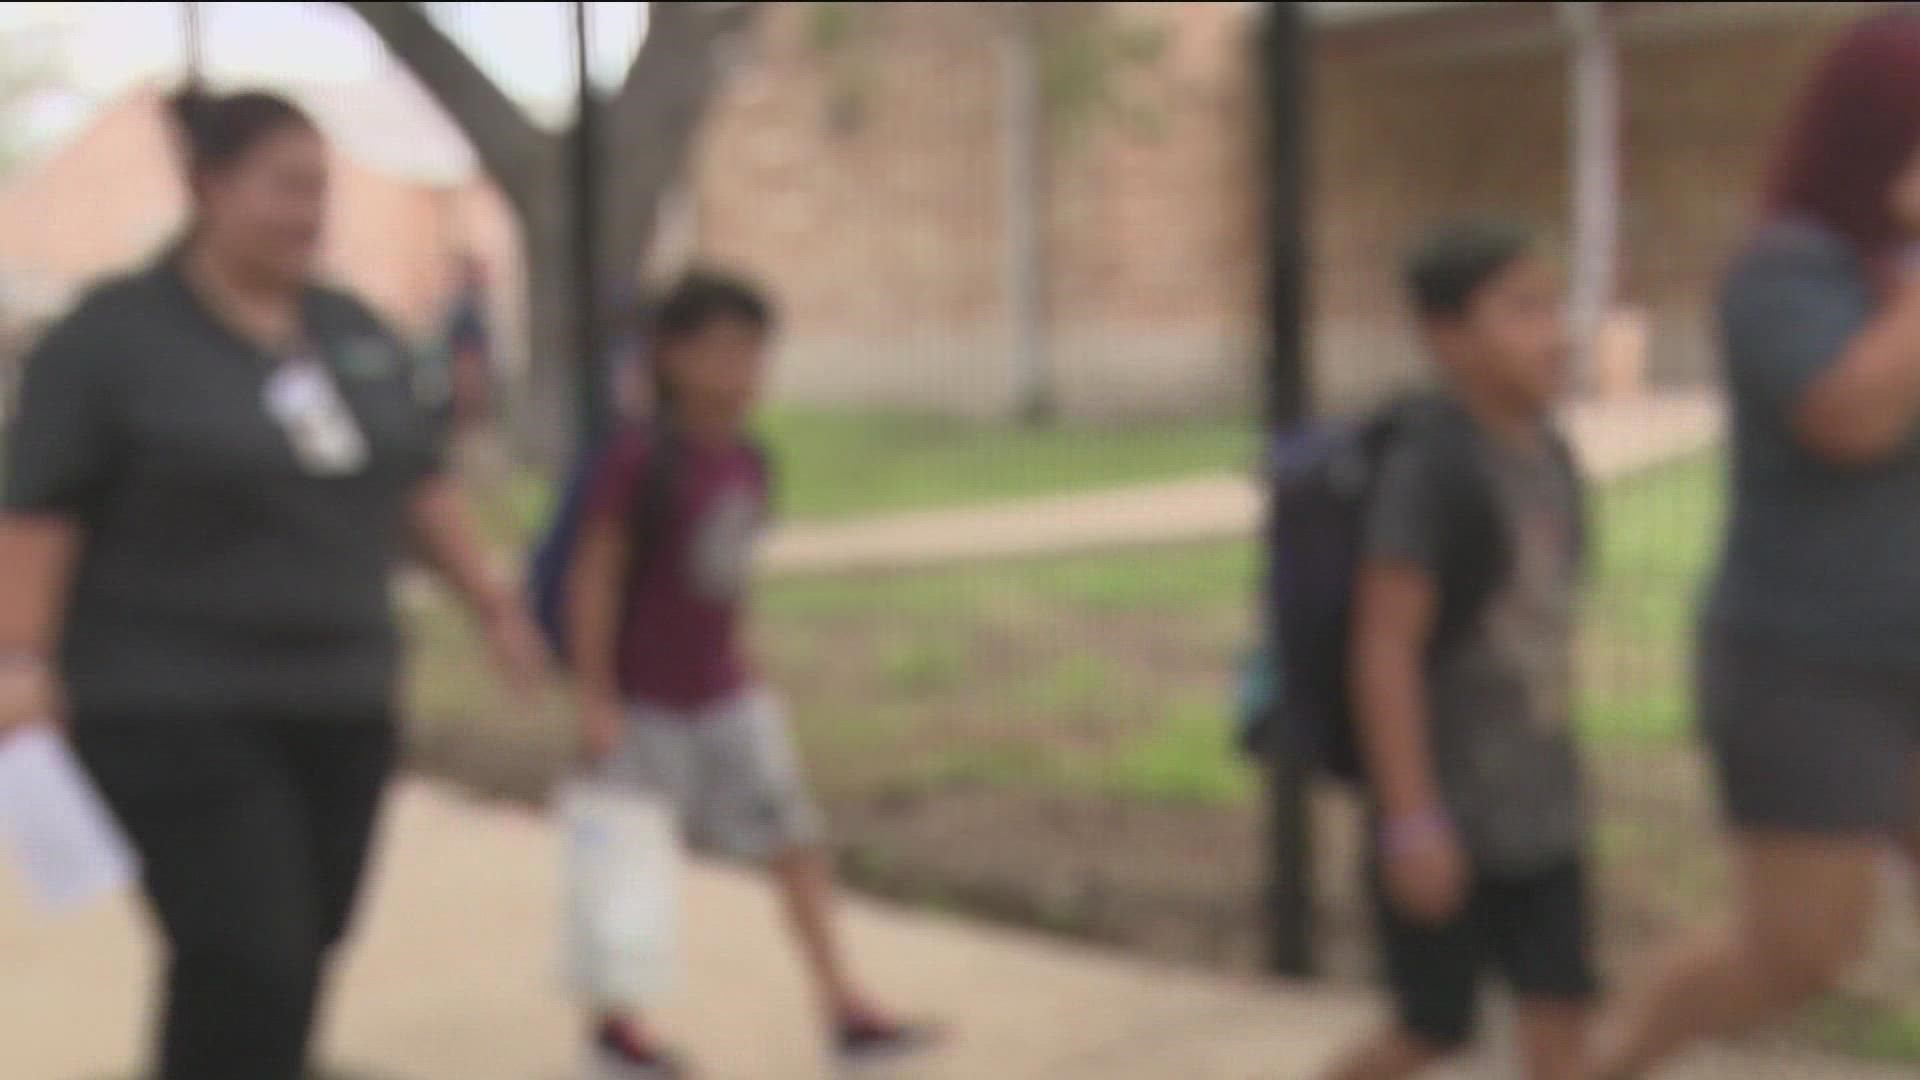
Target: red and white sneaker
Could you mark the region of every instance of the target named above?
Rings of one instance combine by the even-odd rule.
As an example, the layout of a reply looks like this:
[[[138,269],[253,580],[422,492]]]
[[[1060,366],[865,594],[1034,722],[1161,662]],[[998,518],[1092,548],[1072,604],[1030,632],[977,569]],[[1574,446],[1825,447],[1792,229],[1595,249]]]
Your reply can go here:
[[[586,1080],[688,1080],[693,1074],[679,1058],[629,1024],[609,1021],[595,1030],[589,1052]]]
[[[935,1049],[943,1039],[943,1032],[934,1025],[903,1022],[879,1016],[860,1016],[841,1019],[835,1031],[837,1056],[841,1069],[847,1073],[863,1073],[871,1069],[879,1069]]]

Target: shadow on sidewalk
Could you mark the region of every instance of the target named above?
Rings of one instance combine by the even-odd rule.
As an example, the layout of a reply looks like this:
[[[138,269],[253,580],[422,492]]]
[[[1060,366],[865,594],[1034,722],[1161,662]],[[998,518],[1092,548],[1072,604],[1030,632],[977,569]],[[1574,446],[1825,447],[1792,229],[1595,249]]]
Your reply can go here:
[[[379,1072],[347,1068],[323,1070],[310,1076],[307,1080],[413,1080],[413,1078],[398,1076],[389,1072]],[[145,1080],[129,1076],[99,1076],[86,1078],[81,1080]]]

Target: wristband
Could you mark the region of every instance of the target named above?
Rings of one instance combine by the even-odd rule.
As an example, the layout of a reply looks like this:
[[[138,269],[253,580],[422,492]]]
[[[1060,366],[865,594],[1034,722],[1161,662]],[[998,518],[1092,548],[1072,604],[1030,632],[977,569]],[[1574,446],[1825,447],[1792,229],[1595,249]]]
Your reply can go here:
[[[1380,827],[1379,840],[1382,852],[1389,857],[1397,857],[1426,846],[1439,839],[1450,837],[1453,832],[1452,823],[1446,815],[1438,811],[1427,811],[1390,820]]]

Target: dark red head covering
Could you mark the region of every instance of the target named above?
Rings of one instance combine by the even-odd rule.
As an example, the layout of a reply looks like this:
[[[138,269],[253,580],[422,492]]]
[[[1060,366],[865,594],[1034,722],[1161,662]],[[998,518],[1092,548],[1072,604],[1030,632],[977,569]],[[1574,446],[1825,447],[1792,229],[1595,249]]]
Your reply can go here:
[[[1811,81],[1777,159],[1767,195],[1766,210],[1769,219],[1797,218],[1821,224],[1853,241],[1870,261],[1884,260],[1903,238],[1890,204],[1893,186],[1920,146],[1920,3],[1863,20],[1824,58]]]

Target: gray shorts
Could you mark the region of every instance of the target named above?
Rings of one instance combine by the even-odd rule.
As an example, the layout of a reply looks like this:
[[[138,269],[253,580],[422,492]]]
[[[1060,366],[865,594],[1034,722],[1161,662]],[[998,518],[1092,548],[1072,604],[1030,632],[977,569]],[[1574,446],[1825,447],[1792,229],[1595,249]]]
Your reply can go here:
[[[732,857],[761,859],[821,841],[824,822],[804,784],[783,707],[771,694],[753,690],[722,701],[693,714],[647,705],[633,707],[624,743],[605,767],[608,779],[664,795],[677,809],[690,844]]]
[[[1698,675],[1701,724],[1716,763],[1725,810],[1733,826],[1749,830],[1904,836],[1920,825],[1920,786],[1916,786],[1916,764],[1920,762],[1920,674],[1816,659],[1721,628],[1709,628],[1703,635]]]

